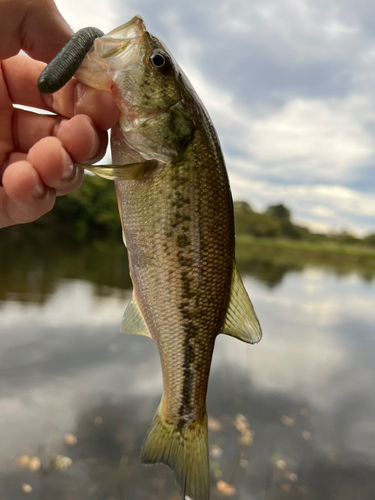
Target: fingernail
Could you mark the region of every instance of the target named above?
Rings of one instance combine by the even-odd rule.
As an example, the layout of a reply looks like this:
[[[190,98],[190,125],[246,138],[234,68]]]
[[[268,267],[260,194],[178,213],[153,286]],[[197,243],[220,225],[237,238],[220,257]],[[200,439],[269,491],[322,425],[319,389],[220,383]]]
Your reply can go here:
[[[43,183],[39,180],[38,180],[33,192],[33,195],[31,195],[35,198],[38,198],[42,196],[43,195],[45,191],[45,187]]]
[[[93,158],[94,157],[97,155],[100,147],[100,140],[97,134],[95,132],[94,135],[94,139],[90,154],[89,159]]]
[[[73,173],[74,167],[73,163],[69,161],[65,166],[61,177],[61,180],[65,180],[71,177]]]

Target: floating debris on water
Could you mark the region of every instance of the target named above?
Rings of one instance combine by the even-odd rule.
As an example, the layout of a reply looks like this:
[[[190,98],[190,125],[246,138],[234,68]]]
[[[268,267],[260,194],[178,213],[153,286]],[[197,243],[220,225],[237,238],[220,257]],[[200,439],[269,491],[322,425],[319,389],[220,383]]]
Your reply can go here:
[[[53,461],[54,468],[58,470],[64,471],[72,464],[72,460],[68,457],[60,455],[56,455],[53,459],[52,461]]]
[[[278,459],[275,463],[276,467],[282,470],[286,468],[287,467],[287,463],[283,460],[282,459]]]
[[[228,496],[226,497],[233,496],[236,492],[236,488],[233,486],[227,483],[222,480],[219,480],[216,485],[218,490],[223,496]]]
[[[213,445],[211,448],[210,453],[213,458],[220,458],[222,455],[222,449],[217,445]]]
[[[238,414],[235,419],[234,424],[237,429],[241,434],[241,436],[239,439],[239,443],[244,445],[247,446],[251,446],[253,442],[253,433],[250,429],[250,427],[247,419],[244,415],[240,414]]]
[[[41,462],[39,458],[35,456],[31,458],[29,464],[29,469],[32,471],[36,471],[40,469],[41,466]]]
[[[234,424],[238,431],[242,433],[243,432],[249,429],[249,424],[247,418],[243,415],[241,414],[237,414],[235,418]]]
[[[35,456],[31,457],[27,455],[23,455],[20,457],[16,459],[17,463],[23,468],[31,470],[29,471],[34,471],[38,470],[41,466],[41,462],[39,458],[40,457]]]
[[[213,432],[218,432],[222,430],[222,425],[219,420],[211,416],[208,416],[208,429]]]
[[[290,472],[286,474],[286,478],[290,481],[292,482],[296,482],[298,481],[298,477],[297,474]]]
[[[77,444],[77,438],[73,434],[69,433],[67,435],[66,433],[64,440],[67,445],[72,446],[76,444]]]
[[[293,427],[295,424],[295,419],[292,418],[285,415],[281,416],[280,420],[282,424],[289,427]]]
[[[307,408],[301,408],[299,413],[302,417],[306,417],[308,414],[309,413]]]
[[[310,432],[305,430],[306,431],[302,431],[301,435],[303,439],[308,440],[312,439],[311,438],[311,434]]]
[[[23,455],[17,459],[18,464],[22,467],[27,468],[29,468],[30,461],[30,457],[27,455]]]
[[[253,436],[251,431],[246,431],[244,432],[243,432],[241,437],[239,438],[239,442],[244,445],[247,446],[251,446],[253,442]]]
[[[31,493],[32,491],[32,486],[26,483],[24,483],[21,488],[24,493]]]

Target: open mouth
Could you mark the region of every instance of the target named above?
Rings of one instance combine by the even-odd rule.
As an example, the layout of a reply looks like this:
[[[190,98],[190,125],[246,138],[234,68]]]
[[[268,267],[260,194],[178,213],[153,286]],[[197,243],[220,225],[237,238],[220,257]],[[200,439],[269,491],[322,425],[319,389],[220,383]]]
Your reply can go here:
[[[111,91],[112,89],[112,79],[113,73],[119,70],[129,69],[133,65],[139,64],[139,44],[146,30],[144,23],[140,16],[135,16],[132,20],[117,28],[100,38],[96,39],[93,46],[86,56],[76,74],[75,77],[85,84],[94,88]]]
[[[82,29],[75,33],[59,53],[47,66],[41,74],[38,80],[38,88],[41,93],[54,93],[64,86],[74,74],[82,82],[94,88],[105,90],[110,90],[108,72],[128,66],[136,61],[138,44],[146,30],[141,16],[136,16],[127,23],[113,30],[105,36],[99,29],[90,27]]]
[[[102,38],[105,39],[110,38],[128,40],[141,37],[146,30],[144,23],[141,17],[137,15],[132,19],[126,23],[119,27],[111,31]]]

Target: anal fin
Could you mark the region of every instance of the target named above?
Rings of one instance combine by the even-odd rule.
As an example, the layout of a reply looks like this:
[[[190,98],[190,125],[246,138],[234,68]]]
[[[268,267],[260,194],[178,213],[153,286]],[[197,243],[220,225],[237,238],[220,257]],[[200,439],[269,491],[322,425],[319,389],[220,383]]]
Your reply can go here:
[[[250,299],[245,289],[241,277],[234,262],[233,266],[230,297],[229,302],[225,318],[221,329],[221,333],[232,336],[247,343],[253,344],[259,342],[263,336],[259,322]]]
[[[142,335],[152,338],[148,328],[144,320],[141,312],[136,302],[134,294],[126,309],[124,313],[123,318],[120,329],[122,333]]]

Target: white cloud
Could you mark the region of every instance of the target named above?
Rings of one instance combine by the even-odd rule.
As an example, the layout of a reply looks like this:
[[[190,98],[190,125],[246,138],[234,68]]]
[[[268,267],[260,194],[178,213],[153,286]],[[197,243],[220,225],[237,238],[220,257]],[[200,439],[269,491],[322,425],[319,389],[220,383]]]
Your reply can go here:
[[[254,118],[248,109],[241,108],[232,94],[208,85],[199,73],[187,64],[194,85],[210,113],[217,128],[225,152],[235,150],[239,152],[236,156],[225,154],[234,196],[238,199],[243,199],[260,208],[278,201],[286,203],[292,210],[294,216],[304,222],[313,230],[326,232],[332,229],[339,230],[350,227],[361,236],[373,229],[367,220],[358,226],[358,218],[375,215],[375,202],[372,195],[341,186],[339,182],[348,182],[355,177],[373,161],[375,151],[373,138],[366,125],[374,123],[375,115],[367,99],[355,95],[340,99],[293,99],[285,104],[281,109],[268,112],[259,117],[259,109]]]
[[[329,218],[333,216],[334,214],[334,212],[330,209],[326,207],[320,205],[316,205],[312,207],[311,212],[311,213],[320,217],[324,217]]]
[[[92,324],[96,326],[112,324],[115,331],[119,330],[122,316],[130,296],[130,291],[108,288],[108,296],[97,298],[94,294],[94,285],[89,282],[78,280],[60,281],[57,293],[53,294],[45,304],[24,303],[15,301],[6,301],[1,310],[2,324],[4,328],[17,325],[22,328],[26,325],[31,317],[37,317],[40,325],[47,325],[52,327],[66,325],[83,325]]]
[[[363,232],[371,229],[369,220],[358,222],[361,216],[371,217],[374,213],[371,197],[353,189],[341,187],[344,182],[348,187],[352,181],[370,175],[367,170],[374,162],[375,150],[373,138],[375,115],[374,70],[374,44],[364,33],[362,15],[352,11],[350,4],[340,4],[335,0],[320,2],[309,0],[272,0],[249,2],[241,0],[200,3],[192,1],[187,12],[183,5],[167,0],[157,8],[151,3],[143,2],[140,8],[151,31],[172,46],[174,54],[210,113],[222,143],[235,195],[261,207],[280,200],[290,206],[294,217],[316,228],[333,228],[352,227]],[[138,9],[137,3],[131,0],[126,5],[115,0],[105,0],[97,5],[84,0],[78,4],[70,0],[58,0],[58,6],[75,29],[91,23],[107,31],[131,18]],[[224,84],[206,57],[213,54],[212,47],[217,47],[218,54],[224,54],[215,67],[224,65],[229,54],[235,63],[233,76],[244,80],[243,90],[239,94],[230,83]],[[251,83],[255,76],[251,64],[257,63],[262,71],[264,59],[267,69],[262,77],[265,91],[260,100],[246,92],[246,82]],[[322,74],[316,73],[322,68],[326,68]]]
[[[273,0],[250,2],[235,0],[230,3],[223,1],[218,3],[213,14],[217,32],[243,38],[244,33],[248,35],[249,42],[258,46],[267,46],[267,51],[286,65],[297,62],[302,65],[307,65],[314,61],[325,61],[334,55],[340,58],[351,57],[359,40],[354,36],[360,31],[360,27],[353,18],[348,19],[339,7],[338,3],[319,5],[315,0]]]
[[[362,109],[366,105],[360,97],[351,97],[340,100],[308,99],[294,99],[288,102],[281,110],[271,113],[267,116],[254,120],[250,127],[250,135],[245,145],[256,160],[268,163],[277,163],[276,167],[267,165],[267,168],[279,170],[281,164],[283,177],[304,178],[337,179],[339,174],[343,180],[351,176],[355,168],[368,164],[374,154],[374,143],[372,137],[365,127],[365,120],[374,119],[375,114],[369,117]]]
[[[343,309],[349,315],[356,309],[345,296],[338,300],[337,289],[340,285],[335,277],[317,269],[305,269],[298,277],[288,274],[284,279],[282,287],[274,290],[272,294],[257,285],[253,279],[244,276],[244,283],[252,300],[262,325],[264,335],[262,341],[256,346],[243,346],[239,350],[238,341],[230,337],[220,336],[216,345],[221,352],[219,367],[218,358],[214,356],[213,370],[222,368],[223,362],[229,366],[238,366],[249,373],[250,378],[258,390],[293,394],[304,399],[310,404],[322,409],[331,411],[346,394],[346,389],[338,380],[337,376],[342,370],[346,370],[350,362],[349,355],[342,343],[342,331],[335,331],[335,326],[340,322]],[[370,299],[361,306],[360,311],[367,311],[371,306]],[[358,280],[353,284],[353,288],[359,285]]]
[[[293,98],[287,101],[281,108],[261,110],[242,106],[230,90],[223,90],[207,81],[194,63],[194,55],[199,48],[193,42],[183,43],[181,39],[181,44],[184,48],[182,56],[182,65],[197,92],[207,108],[218,131],[224,150],[237,150],[242,157],[241,163],[252,164],[252,169],[246,168],[249,176],[257,170],[258,176],[273,176],[300,182],[313,181],[346,181],[357,175],[361,167],[366,167],[373,159],[375,152],[373,137],[367,126],[375,122],[375,112],[371,109],[370,96],[352,95],[342,98],[313,99]],[[229,169],[233,162],[228,161]]]
[[[99,2],[95,2],[88,0],[81,0],[77,1],[73,0],[56,0],[56,5],[63,16],[75,31],[84,27],[91,26],[96,27],[105,32],[109,31],[130,19],[135,14],[129,10],[128,19],[119,20],[113,5],[112,0],[102,0]],[[125,5],[124,4],[125,15],[127,14]]]
[[[268,205],[280,202],[285,203],[300,222],[317,231],[333,229],[338,231],[349,227],[357,235],[364,235],[374,230],[373,226],[367,221],[360,219],[364,216],[372,217],[375,212],[375,197],[370,193],[363,193],[338,185],[282,184],[272,183],[261,180],[250,181],[241,175],[231,174],[230,179],[234,198],[240,200],[248,200],[256,210],[264,209]]]
[[[344,36],[355,34],[359,31],[358,27],[349,26],[345,24],[337,19],[331,19],[327,24],[322,27],[327,32],[330,39],[334,39],[341,38]]]
[[[198,76],[194,79],[202,95],[207,96],[204,100],[210,110],[222,138],[224,149],[236,150],[243,154],[238,163],[252,163],[259,175],[280,177],[284,180],[289,179],[300,182],[324,180],[329,181],[336,180],[345,181],[358,174],[358,169],[366,166],[372,161],[375,151],[373,137],[365,126],[375,120],[375,113],[369,110],[369,102],[359,96],[352,96],[342,99],[292,99],[281,108],[263,112],[260,117],[259,110],[253,114],[251,109],[241,108],[230,93],[221,92],[217,89],[204,88]],[[227,165],[233,164],[231,158]]]

